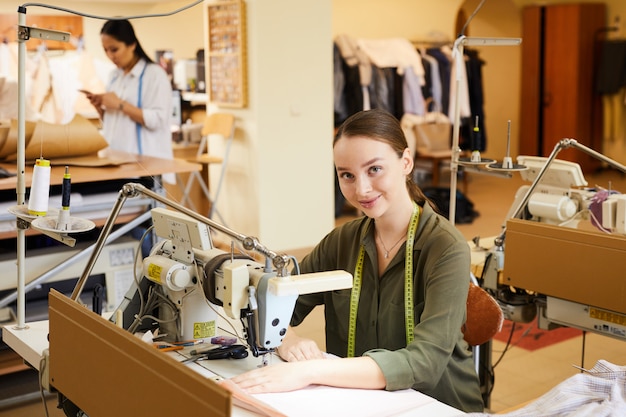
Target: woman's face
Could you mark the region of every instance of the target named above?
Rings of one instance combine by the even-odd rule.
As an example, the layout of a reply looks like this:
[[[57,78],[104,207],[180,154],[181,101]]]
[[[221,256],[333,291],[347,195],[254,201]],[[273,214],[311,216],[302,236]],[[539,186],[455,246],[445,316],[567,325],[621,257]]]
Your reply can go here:
[[[343,137],[336,141],[333,151],[335,164],[341,191],[350,204],[364,212],[368,217],[375,218],[382,216],[394,203],[398,203],[407,197],[406,177],[412,172],[413,164],[408,147],[400,159],[390,145],[384,142],[366,137],[358,136],[349,138]]]
[[[136,44],[128,45],[107,34],[101,34],[101,39],[102,45],[107,56],[117,67],[126,71],[130,70],[136,61],[135,52]]]

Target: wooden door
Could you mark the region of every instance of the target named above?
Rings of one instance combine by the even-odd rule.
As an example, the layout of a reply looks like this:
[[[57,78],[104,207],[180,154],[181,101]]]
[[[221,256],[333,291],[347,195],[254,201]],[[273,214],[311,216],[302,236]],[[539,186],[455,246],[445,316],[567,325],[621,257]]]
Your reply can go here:
[[[522,79],[521,102],[519,154],[534,156],[542,154],[542,140],[541,128],[542,110],[541,106],[542,94],[542,43],[543,7],[531,6],[523,9],[522,20],[522,57],[521,62],[522,68],[521,75]]]
[[[563,4],[547,6],[530,6],[523,9],[521,124],[519,154],[548,156],[562,138],[571,138],[601,153],[601,107],[600,96],[594,94],[593,90],[599,38],[606,21],[606,7],[601,4]],[[557,157],[579,163],[584,170],[593,169],[599,165],[597,161],[579,150],[567,149],[561,151]]]
[[[596,38],[605,21],[605,7],[600,4],[565,4],[546,7],[544,19],[544,51],[542,107],[543,112],[542,145],[542,153],[545,157],[552,152],[556,144],[563,138],[572,138],[589,147],[597,145],[594,134],[597,113],[601,109],[598,96],[594,94],[594,88]],[[559,154],[559,158],[577,162],[585,169],[589,170],[598,166],[592,158],[578,150],[566,149]]]

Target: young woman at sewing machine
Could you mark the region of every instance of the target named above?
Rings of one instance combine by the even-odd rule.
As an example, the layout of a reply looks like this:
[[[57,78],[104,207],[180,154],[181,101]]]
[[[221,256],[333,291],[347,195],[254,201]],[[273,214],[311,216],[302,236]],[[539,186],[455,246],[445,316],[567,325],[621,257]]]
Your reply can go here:
[[[302,273],[342,269],[354,274],[353,289],[299,296],[291,324],[296,327],[318,304],[325,307],[327,352],[342,359],[328,359],[312,340],[300,338],[291,327],[277,353],[287,362],[256,369],[233,378],[240,387],[251,393],[290,391],[314,384],[355,388],[396,390],[412,388],[466,412],[483,411],[483,403],[471,353],[461,331],[465,318],[469,282],[470,252],[463,236],[443,217],[436,213],[412,179],[413,159],[399,122],[390,114],[381,110],[370,110],[355,114],[340,127],[334,141],[334,161],[341,191],[349,202],[366,215],[343,225],[327,235],[300,264]]]

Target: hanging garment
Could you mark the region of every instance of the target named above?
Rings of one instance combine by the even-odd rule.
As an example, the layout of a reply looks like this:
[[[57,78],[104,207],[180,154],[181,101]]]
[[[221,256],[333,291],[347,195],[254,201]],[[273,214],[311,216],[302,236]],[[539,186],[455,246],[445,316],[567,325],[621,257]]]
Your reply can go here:
[[[441,85],[441,93],[440,106],[439,110],[447,114],[449,107],[450,88],[451,72],[451,62],[448,56],[439,48],[430,48],[425,52],[436,60],[438,66]]]
[[[463,121],[462,126],[464,127],[459,145],[462,150],[476,150],[483,152],[486,150],[487,138],[485,127],[484,96],[483,92],[482,69],[485,63],[479,56],[479,52],[475,50],[465,49],[466,61],[467,85],[471,116],[468,120]],[[471,140],[476,118],[478,118],[478,126],[480,134],[474,137],[479,140],[473,142]]]
[[[357,73],[359,84],[358,84],[360,91],[353,96],[362,98],[357,111],[370,109],[370,102],[368,86],[371,84],[372,76],[372,65],[368,56],[361,49],[358,45],[356,40],[346,35],[340,35],[336,37],[335,42],[345,62],[345,65],[350,68],[359,68]]]
[[[399,38],[391,38],[389,39],[358,39],[357,44],[368,56],[372,64],[380,68],[395,68],[401,76],[407,68],[411,68],[420,81],[420,85],[424,85],[424,69],[422,63],[421,58],[411,43],[407,39]]]
[[[614,94],[618,92],[620,88],[626,86],[626,40],[610,40],[602,43],[601,52],[601,57],[596,78],[596,92],[600,94]]]
[[[403,73],[404,74],[403,81],[403,105],[404,113],[407,113],[419,115],[424,115],[426,112],[426,106],[422,92],[422,88],[420,85],[420,81],[413,71],[411,71],[407,68]]]
[[[442,96],[442,88],[441,75],[438,61],[433,57],[424,52],[421,54],[424,65],[426,76],[426,85],[423,91],[423,95],[427,104],[427,111],[443,111]]]

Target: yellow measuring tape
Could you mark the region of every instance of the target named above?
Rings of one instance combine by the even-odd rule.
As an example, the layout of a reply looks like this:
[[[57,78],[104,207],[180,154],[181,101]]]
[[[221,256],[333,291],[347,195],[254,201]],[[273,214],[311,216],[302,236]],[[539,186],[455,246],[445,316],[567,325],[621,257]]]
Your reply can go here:
[[[407,345],[413,341],[414,316],[413,289],[413,248],[415,236],[419,222],[420,210],[417,204],[413,202],[414,207],[407,233],[407,237],[405,253],[405,284],[404,293],[405,315],[405,326]],[[350,311],[348,335],[348,344],[347,357],[355,357],[356,322],[363,272],[363,265],[365,253],[364,246],[361,244],[355,270],[353,285],[351,292],[350,303]]]

